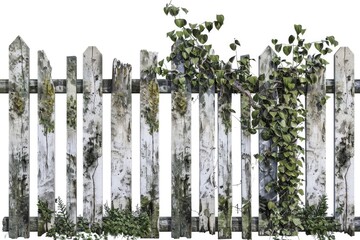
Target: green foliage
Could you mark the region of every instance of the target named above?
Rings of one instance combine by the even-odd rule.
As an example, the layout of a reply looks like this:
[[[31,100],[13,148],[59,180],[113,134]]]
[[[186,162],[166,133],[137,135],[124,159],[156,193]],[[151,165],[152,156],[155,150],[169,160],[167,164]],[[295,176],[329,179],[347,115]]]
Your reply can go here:
[[[337,223],[331,218],[327,218],[326,214],[328,207],[326,194],[320,198],[320,199],[318,204],[304,207],[300,215],[300,219],[307,235],[311,235],[316,236],[318,240],[334,240],[335,238],[333,232],[337,227]]]
[[[150,230],[150,220],[146,212],[143,212],[138,209],[134,212],[127,210],[120,210],[116,208],[111,207],[111,208],[105,205],[106,217],[103,221],[103,230],[105,235],[117,236],[122,235],[129,239],[134,239],[143,237],[147,236]]]
[[[242,127],[249,133],[254,133],[261,128],[261,138],[271,142],[273,151],[269,151],[257,156],[259,161],[275,162],[277,166],[277,179],[265,187],[266,191],[274,191],[277,195],[279,200],[275,202],[263,202],[262,206],[270,217],[271,234],[276,238],[280,236],[297,235],[299,230],[303,230],[318,234],[322,237],[327,235],[323,232],[308,229],[316,229],[305,221],[301,199],[303,180],[301,179],[302,173],[304,148],[299,143],[304,140],[302,134],[306,114],[306,110],[300,99],[304,95],[308,85],[313,84],[317,81],[327,62],[323,56],[331,52],[338,43],[333,36],[314,42],[306,42],[303,36],[306,31],[301,25],[294,25],[295,33],[289,36],[286,43],[281,43],[276,39],[272,39],[272,43],[277,54],[271,60],[272,71],[268,80],[264,75],[257,77],[250,75],[250,57],[245,57],[238,59],[236,52],[241,43],[236,39],[228,45],[236,54],[227,61],[223,61],[213,52],[212,45],[207,43],[208,39],[208,34],[214,27],[218,30],[222,27],[224,20],[224,15],[216,15],[215,21],[206,21],[200,24],[196,23],[190,23],[179,14],[189,12],[170,3],[164,7],[165,14],[173,16],[176,29],[167,33],[173,44],[172,50],[166,60],[175,64],[177,70],[169,70],[163,67],[163,60],[155,72],[164,76],[176,86],[175,99],[177,103],[176,109],[181,113],[185,113],[187,108],[185,91],[188,83],[194,86],[202,86],[206,88],[215,85],[219,96],[219,115],[228,132],[231,127],[230,117],[232,112],[228,99],[223,98],[231,93],[241,93],[243,97],[248,97],[252,110],[252,122],[246,114],[242,120]],[[326,103],[326,96],[319,96],[321,105]],[[250,106],[245,104],[244,109]],[[235,62],[236,68],[232,67]],[[255,93],[253,97],[250,93]]]
[[[55,214],[55,224],[49,229],[46,228],[46,236],[55,239],[60,239],[89,240],[108,239],[108,235],[116,237],[119,236],[124,237],[129,240],[129,239],[133,240],[138,238],[147,236],[150,230],[150,220],[146,212],[141,211],[138,209],[133,212],[129,210],[122,210],[105,205],[105,216],[102,224],[98,223],[90,223],[84,218],[79,218],[76,224],[71,221],[67,212],[66,207],[60,197],[56,199],[58,211]],[[51,216],[54,212],[49,209],[46,203],[39,200],[38,205],[39,213],[47,224],[50,223]]]
[[[302,37],[306,30],[300,25],[294,25],[295,35],[290,35],[288,39],[289,44],[279,43],[277,39],[272,40],[275,50],[279,54],[285,54],[284,59],[279,55],[275,55],[272,60],[273,69],[269,79],[259,78],[259,91],[255,94],[254,99],[260,107],[253,112],[253,126],[262,129],[261,136],[263,140],[270,140],[276,152],[268,152],[261,156],[257,155],[259,161],[273,161],[277,163],[277,181],[269,184],[266,188],[267,191],[275,191],[279,197],[279,202],[270,202],[266,205],[270,215],[273,236],[293,235],[297,235],[298,231],[306,229],[304,223],[300,217],[302,215],[301,198],[303,194],[301,177],[302,173],[304,148],[298,143],[304,139],[301,134],[306,115],[306,110],[301,102],[300,97],[305,95],[307,85],[314,84],[327,63],[323,56],[331,52],[330,47],[338,45],[333,37],[328,37],[318,42],[306,42]],[[316,53],[310,54],[311,46],[315,46]],[[326,96],[322,96],[321,104],[325,104],[326,100]]]

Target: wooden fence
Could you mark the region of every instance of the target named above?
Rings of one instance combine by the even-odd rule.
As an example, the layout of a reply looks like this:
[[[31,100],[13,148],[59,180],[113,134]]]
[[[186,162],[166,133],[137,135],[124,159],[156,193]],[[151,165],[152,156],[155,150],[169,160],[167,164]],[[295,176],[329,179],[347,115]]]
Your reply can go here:
[[[29,216],[29,93],[38,93],[38,199],[47,202],[50,209],[55,210],[55,196],[54,113],[55,93],[67,93],[67,204],[70,217],[76,223],[77,215],[76,163],[79,156],[83,158],[83,216],[92,222],[102,222],[103,196],[102,190],[103,176],[102,141],[102,93],[111,93],[111,200],[113,205],[122,209],[131,208],[131,181],[132,167],[131,131],[132,93],[140,93],[140,131],[141,145],[140,162],[141,208],[148,210],[151,221],[151,230],[148,237],[159,238],[159,231],[170,231],[173,238],[186,237],[190,238],[192,231],[208,231],[213,234],[218,231],[218,238],[231,238],[232,231],[242,231],[243,238],[251,239],[251,232],[257,231],[264,236],[269,228],[268,212],[261,206],[271,200],[276,200],[276,193],[265,191],[265,186],[276,178],[276,166],[275,162],[259,163],[259,217],[251,217],[251,139],[245,128],[233,134],[241,134],[241,159],[232,159],[231,131],[227,131],[220,116],[215,113],[215,89],[192,89],[188,83],[186,92],[182,92],[165,80],[158,80],[144,70],[157,64],[157,54],[141,50],[141,79],[131,79],[132,67],[114,59],[112,79],[102,79],[102,56],[96,47],[88,47],[83,56],[83,80],[77,78],[77,57],[67,57],[67,79],[52,79],[50,64],[43,50],[38,52],[38,80],[29,79],[29,48],[19,36],[9,47],[9,80],[0,80],[0,93],[9,93],[9,216],[3,219],[3,231],[8,231],[10,238],[29,237],[29,231],[36,231],[40,234],[45,232],[44,219]],[[340,48],[335,55],[335,80],[327,80],[320,73],[318,84],[308,89],[306,100],[307,115],[306,122],[305,188],[307,204],[316,204],[325,192],[326,167],[325,138],[325,106],[319,105],[320,97],[334,92],[335,106],[334,116],[335,139],[335,184],[334,189],[335,209],[342,207],[343,211],[334,215],[341,225],[337,231],[345,231],[351,235],[360,230],[360,218],[354,216],[354,93],[360,92],[360,81],[354,81],[354,56],[348,48]],[[171,201],[171,217],[159,217],[159,123],[158,119],[159,93],[171,93],[172,98],[171,165],[172,186]],[[200,169],[199,216],[191,217],[191,130],[200,132],[199,159]],[[232,187],[232,161],[241,161],[241,179],[242,217],[232,217]],[[83,157],[77,155],[77,93],[83,93]],[[191,92],[199,92],[199,129],[191,129]],[[259,73],[268,77],[271,71],[270,61],[274,53],[269,46],[259,58]],[[214,165],[217,159],[218,165],[218,217],[215,216],[215,200]],[[271,142],[259,138],[259,152],[272,151]],[[218,100],[219,109],[231,103],[231,94]],[[178,94],[185,96],[187,108],[182,111],[177,100]],[[218,117],[218,139],[215,139],[215,121]],[[240,114],[251,117],[249,106]],[[245,97],[240,99],[243,106],[249,104]],[[215,147],[219,152],[215,157]],[[51,223],[55,223],[53,213]],[[181,71],[181,66],[175,66]]]

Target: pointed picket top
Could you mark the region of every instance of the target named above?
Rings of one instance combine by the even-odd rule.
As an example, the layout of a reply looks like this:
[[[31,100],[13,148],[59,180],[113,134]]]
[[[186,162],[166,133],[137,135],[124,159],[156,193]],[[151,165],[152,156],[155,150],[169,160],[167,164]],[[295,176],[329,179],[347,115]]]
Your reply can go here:
[[[157,53],[144,50],[142,50],[140,56],[140,149],[140,199],[141,209],[147,213],[150,219],[150,232],[144,237],[149,238],[159,238],[159,153],[159,86],[156,78],[156,74],[147,72],[150,67],[157,67]]]
[[[132,152],[131,128],[132,116],[132,111],[131,80],[132,69],[131,65],[122,63],[116,59],[113,60],[113,75],[111,99],[111,178],[111,202],[113,207],[125,210],[131,210],[131,204],[132,200],[131,193]]]
[[[38,131],[38,200],[44,203],[51,211],[55,211],[55,90],[51,75],[52,68],[48,59],[44,51],[38,51]],[[50,229],[53,225],[55,221],[55,213],[51,214],[50,224],[49,225],[43,215],[39,214],[38,229],[38,236],[40,236]]]
[[[276,148],[272,147],[271,141],[266,141],[261,138],[261,134],[262,130],[259,130],[259,154],[265,157],[265,159],[259,162],[259,235],[269,235],[270,225],[270,220],[268,216],[270,215],[269,210],[267,207],[269,201],[276,202],[276,192],[272,190],[268,192],[264,189],[268,184],[276,180],[277,166],[276,162],[272,161],[271,159],[267,158],[265,153],[270,153],[276,151]],[[263,91],[261,90],[269,87],[268,80],[273,69],[272,60],[275,55],[275,53],[269,45],[265,50],[259,57],[259,75],[264,74],[265,78],[265,83],[261,86],[259,86],[259,91]],[[276,99],[276,94],[267,97],[269,98]]]
[[[354,60],[354,55],[348,47],[341,47],[335,54],[335,65],[334,63],[335,71],[334,75],[335,87],[334,103],[335,109],[335,129],[334,133],[335,143],[334,142],[335,150],[335,202],[335,218],[340,224],[340,230],[346,232],[353,237],[355,229],[354,226],[354,143]]]
[[[102,143],[102,117],[103,113],[102,100],[102,55],[96,47],[88,47],[84,53],[83,58],[83,141],[83,184],[84,188],[83,199],[83,217],[91,223],[97,223],[101,224],[102,220],[103,198],[103,194],[102,190],[103,186],[103,172]]]
[[[30,146],[29,109],[30,100],[29,99],[29,58],[30,52],[29,48],[19,36],[9,45],[9,237],[14,238],[23,237],[28,239],[30,235],[29,230],[30,226],[29,215],[30,172],[29,159]]]
[[[306,107],[306,140],[305,144],[306,154],[306,180],[305,184],[306,196],[306,205],[310,206],[313,205],[317,205],[321,199],[326,193],[326,115],[326,105],[322,103],[326,97],[326,89],[325,68],[317,72],[318,81],[314,84],[308,85],[305,101]]]

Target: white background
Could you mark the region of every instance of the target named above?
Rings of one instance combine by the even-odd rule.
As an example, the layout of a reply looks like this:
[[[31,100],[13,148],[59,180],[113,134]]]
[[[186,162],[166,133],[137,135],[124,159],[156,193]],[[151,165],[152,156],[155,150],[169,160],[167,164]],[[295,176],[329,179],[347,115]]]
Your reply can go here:
[[[133,0],[129,1],[111,0],[96,1],[92,0],[64,0],[60,1],[38,0],[34,1],[0,0],[0,79],[8,79],[8,46],[19,34],[29,46],[31,52],[30,75],[32,79],[37,78],[37,50],[45,50],[53,69],[52,76],[56,79],[66,79],[66,56],[78,56],[78,78],[82,78],[82,54],[88,46],[96,45],[103,55],[103,78],[111,78],[111,69],[113,57],[133,65],[133,78],[139,78],[139,57],[141,49],[159,52],[159,59],[164,58],[169,52],[171,41],[166,38],[166,33],[174,29],[172,18],[165,16],[162,10],[167,1]],[[186,18],[192,22],[202,22],[206,20],[214,20],[216,14],[225,14],[225,23],[220,32],[212,32],[209,39],[216,51],[224,60],[232,56],[228,44],[235,38],[239,39],[242,45],[237,54],[248,54],[256,60],[273,38],[278,38],[280,42],[286,42],[288,36],[293,33],[293,24],[301,24],[308,29],[305,36],[308,41],[320,40],[329,35],[335,35],[341,46],[349,46],[356,56],[360,56],[360,31],[358,27],[358,8],[355,1],[304,0],[300,1],[282,0],[273,1],[263,0],[242,1],[234,0],[210,1],[206,0],[186,1],[175,0],[173,4],[185,7],[190,11]],[[160,195],[160,216],[171,216],[170,193],[171,188],[170,177],[170,95],[162,94],[160,100]],[[56,95],[56,195],[65,199],[66,125],[65,95]],[[8,95],[0,93],[0,116],[1,126],[0,149],[0,191],[2,195],[0,199],[0,219],[8,215]],[[36,216],[37,187],[37,119],[36,115],[37,95],[31,94],[31,197],[30,216]],[[133,94],[133,206],[139,203],[139,96]],[[110,201],[110,94],[104,94],[104,128],[103,132],[104,144],[104,203]],[[240,204],[240,144],[238,116],[236,112],[233,119],[233,181],[234,185],[233,196],[233,205]],[[328,147],[328,167],[327,188],[330,200],[329,215],[333,213],[332,138],[332,100],[328,105],[327,138],[329,142]],[[197,145],[198,134],[194,130],[193,135],[192,181],[193,215],[197,216],[198,204],[198,158]],[[78,154],[78,185],[78,213],[81,214],[82,188],[81,170],[82,148],[80,144]],[[253,214],[257,216],[257,166],[254,160],[253,189]],[[198,129],[196,96],[194,96],[192,129]],[[217,235],[211,236],[207,234],[193,233],[193,239],[217,239]],[[332,53],[328,60],[330,64],[327,73],[327,78],[333,78]],[[78,130],[82,129],[81,109],[78,116]],[[170,233],[160,233],[160,239],[170,239]],[[355,189],[356,205],[359,206],[359,190]],[[239,97],[234,97],[234,109],[238,109]],[[355,154],[355,173],[360,170],[356,160],[359,154]],[[352,239],[342,234],[337,234],[337,239]],[[233,239],[240,239],[242,233],[233,233]],[[360,69],[358,63],[355,67],[355,79]],[[78,94],[79,110],[82,105],[82,97]],[[268,239],[268,237],[260,238],[253,232],[254,239]],[[253,72],[257,73],[257,61],[253,66]],[[0,238],[8,238],[7,233],[1,233]],[[356,134],[354,147],[359,148]],[[78,142],[82,140],[81,130],[78,136]],[[240,216],[234,208],[234,216]],[[300,239],[312,239],[303,235]],[[36,233],[32,233],[31,237],[36,239]],[[356,217],[360,212],[356,206]]]

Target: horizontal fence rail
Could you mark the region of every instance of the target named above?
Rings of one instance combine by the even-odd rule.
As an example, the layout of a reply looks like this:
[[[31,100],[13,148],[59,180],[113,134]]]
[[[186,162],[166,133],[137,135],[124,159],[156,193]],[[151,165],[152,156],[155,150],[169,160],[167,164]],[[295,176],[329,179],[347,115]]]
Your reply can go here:
[[[55,93],[66,93],[67,89],[66,85],[67,79],[53,79],[54,84],[55,88]],[[171,81],[166,79],[157,79],[159,86],[159,93],[171,93]],[[111,92],[112,79],[103,79],[102,87],[103,86],[102,90],[104,94],[110,94]],[[9,83],[8,79],[0,79],[0,93],[9,93]],[[131,93],[140,93],[140,83],[141,79],[132,79],[131,88]],[[29,93],[37,93],[37,89],[38,81],[37,79],[29,79]],[[326,93],[334,93],[334,89],[335,85],[334,83],[334,79],[326,79]],[[76,89],[77,93],[83,93],[83,79],[77,79],[76,84]],[[355,93],[360,93],[360,79],[355,79]],[[195,86],[191,90],[192,93],[199,93],[199,88]]]
[[[38,93],[38,199],[51,210],[55,211],[55,94],[66,93],[67,112],[66,197],[69,217],[75,224],[79,219],[77,205],[77,160],[81,156],[83,166],[83,203],[82,216],[92,223],[103,224],[103,139],[102,134],[103,94],[111,93],[111,170],[105,170],[111,173],[111,206],[121,209],[131,209],[132,195],[132,109],[131,94],[140,92],[140,207],[150,217],[150,230],[147,237],[158,238],[159,232],[170,231],[173,238],[190,237],[192,232],[217,232],[219,240],[231,238],[233,232],[242,232],[243,239],[251,239],[251,233],[256,231],[261,235],[268,235],[271,227],[267,205],[269,201],[277,201],[278,196],[272,191],[265,191],[266,186],[277,177],[277,163],[267,159],[259,165],[259,217],[251,216],[251,137],[244,125],[239,132],[231,133],[231,118],[225,119],[220,113],[221,109],[229,109],[233,100],[230,92],[218,96],[218,113],[215,112],[215,99],[217,92],[214,86],[208,89],[194,88],[187,81],[184,89],[173,85],[169,80],[159,79],[145,70],[157,64],[157,53],[142,50],[140,57],[140,79],[132,79],[132,66],[114,59],[112,79],[102,79],[102,55],[96,47],[88,47],[83,56],[83,79],[77,79],[77,57],[67,57],[67,79],[52,79],[50,62],[43,51],[38,51],[38,79],[29,79],[29,48],[19,36],[9,47],[9,79],[0,79],[0,93],[9,93],[9,217],[3,218],[3,231],[8,231],[10,238],[29,237],[29,231],[36,231],[40,236],[55,223],[55,214],[51,213],[49,225],[41,216],[29,217],[29,167],[29,93]],[[360,80],[354,80],[354,56],[348,48],[340,48],[335,55],[335,78],[326,80],[323,71],[316,73],[319,81],[307,89],[305,104],[307,111],[305,127],[305,195],[306,205],[316,205],[325,192],[326,176],[325,107],[319,102],[328,93],[334,93],[335,112],[334,117],[334,153],[334,189],[335,209],[343,208],[332,219],[338,220],[339,228],[332,230],[346,232],[353,237],[355,231],[360,231],[360,217],[354,217],[354,94],[360,92]],[[159,159],[159,93],[171,93],[171,99],[171,192],[171,217],[159,217],[159,178],[160,174]],[[191,150],[192,140],[191,131],[199,131],[199,216],[192,216],[191,201],[192,197]],[[242,217],[232,217],[233,194],[232,168],[234,160],[241,161],[241,209]],[[77,93],[83,93],[83,140],[83,156],[77,155],[77,113]],[[268,46],[259,58],[259,74],[264,74],[266,83],[272,71],[271,60],[276,53]],[[191,93],[199,93],[199,129],[191,129]],[[241,159],[232,159],[232,134],[241,134],[241,151]],[[275,153],[277,149],[270,140],[265,140],[259,135],[259,153]],[[241,115],[250,122],[251,111],[249,99],[241,95]],[[173,65],[180,72],[185,70],[180,60]],[[218,194],[218,216],[215,216],[215,194]],[[267,98],[276,100],[277,94],[272,94]],[[216,163],[218,168],[217,177],[215,171]]]

